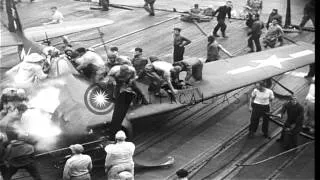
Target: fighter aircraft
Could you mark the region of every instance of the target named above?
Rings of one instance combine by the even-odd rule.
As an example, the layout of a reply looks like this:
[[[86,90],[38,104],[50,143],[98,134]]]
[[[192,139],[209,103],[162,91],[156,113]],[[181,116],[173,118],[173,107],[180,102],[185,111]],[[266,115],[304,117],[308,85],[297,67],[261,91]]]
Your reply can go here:
[[[122,123],[123,128],[128,134],[132,134],[131,121],[140,117],[144,117],[176,110],[180,108],[204,101],[265,79],[314,63],[315,55],[314,45],[301,42],[294,44],[264,51],[208,63],[206,63],[203,69],[203,80],[199,83],[193,84],[192,88],[182,90],[173,98],[162,98],[156,97],[148,92],[148,85],[138,82],[138,85],[144,94],[149,100],[149,104],[132,106],[126,114],[126,116]],[[78,76],[71,74],[64,74],[44,81],[36,86],[29,89],[31,93],[29,103],[32,108],[41,110],[41,112],[49,112],[52,123],[58,126],[62,134],[59,134],[58,138],[63,138],[65,134],[67,136],[77,137],[91,134],[95,127],[101,125],[109,124],[111,120],[114,108],[114,104],[108,97],[108,93],[98,86]],[[21,28],[17,28],[17,35],[20,37],[25,48],[28,47],[32,50],[38,47],[36,43],[28,39],[24,34]],[[38,127],[29,132],[35,136],[39,136],[50,132],[50,126],[42,127],[35,122],[33,125]],[[17,24],[20,24],[18,16],[15,20]]]

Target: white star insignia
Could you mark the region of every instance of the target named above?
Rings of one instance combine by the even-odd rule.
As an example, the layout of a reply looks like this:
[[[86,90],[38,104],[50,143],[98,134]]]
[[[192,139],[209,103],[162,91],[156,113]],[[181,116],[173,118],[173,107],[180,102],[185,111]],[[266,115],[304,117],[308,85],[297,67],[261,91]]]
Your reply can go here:
[[[282,67],[281,62],[286,61],[294,58],[279,58],[275,55],[270,56],[268,59],[262,60],[254,60],[251,62],[259,63],[259,65],[254,68],[259,68],[267,66],[273,66],[281,69]]]

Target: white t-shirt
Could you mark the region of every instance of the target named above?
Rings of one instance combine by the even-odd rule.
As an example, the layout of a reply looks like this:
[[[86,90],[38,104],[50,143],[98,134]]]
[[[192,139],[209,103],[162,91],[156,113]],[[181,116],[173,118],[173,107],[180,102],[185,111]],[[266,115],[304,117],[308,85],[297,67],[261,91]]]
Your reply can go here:
[[[171,76],[169,75],[171,74],[170,70],[173,69],[173,65],[172,64],[165,61],[156,61],[152,63],[155,70],[163,72],[163,78],[168,79],[170,79]]]
[[[260,92],[259,90],[255,88],[253,91],[251,96],[254,97],[255,97],[253,102],[256,104],[264,105],[268,105],[270,104],[270,100],[274,99],[274,94],[272,90],[265,88],[265,91],[264,92]]]
[[[129,142],[120,142],[122,143],[110,144],[105,147],[106,154],[107,153],[105,164],[105,166],[109,166],[118,165],[124,163],[134,163],[132,158],[134,153],[135,147],[135,146],[133,143]]]
[[[56,10],[54,14],[52,16],[52,20],[56,22],[56,23],[60,23],[63,22],[63,18],[64,19],[63,15],[60,11]]]
[[[101,57],[102,56],[100,56],[96,53],[91,51],[87,51],[86,53],[79,58],[74,61],[80,65],[78,66],[85,67],[89,64],[91,63],[97,66],[97,67],[101,67],[101,68],[105,66],[105,63]]]

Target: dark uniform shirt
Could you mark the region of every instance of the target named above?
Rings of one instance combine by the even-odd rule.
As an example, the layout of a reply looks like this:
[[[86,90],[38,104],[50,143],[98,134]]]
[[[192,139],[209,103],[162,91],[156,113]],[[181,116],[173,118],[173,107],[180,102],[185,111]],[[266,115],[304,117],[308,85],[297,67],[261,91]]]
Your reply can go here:
[[[174,46],[179,46],[184,42],[186,42],[185,46],[186,45],[187,45],[191,43],[192,42],[188,39],[180,35],[178,36],[174,36]]]
[[[6,149],[5,158],[11,166],[16,167],[20,167],[25,166],[29,164],[34,162],[34,153],[35,151],[33,145],[27,143],[23,141],[21,141],[15,140],[8,145]]]
[[[262,33],[262,31],[261,31],[264,27],[263,21],[262,23],[260,20],[257,20],[255,21],[254,22],[251,29],[252,30],[251,33],[253,36],[257,35],[261,35]]]
[[[215,14],[218,13],[217,18],[218,19],[225,19],[226,15],[228,15],[228,18],[231,18],[231,7],[229,7],[225,5],[226,6],[221,6],[214,12],[213,16],[217,15]]]
[[[295,124],[295,130],[299,130],[302,126],[304,114],[304,110],[303,106],[298,103],[294,104],[290,102],[288,103],[287,103],[283,106],[282,113],[287,112],[287,119],[285,123],[285,126],[288,127],[294,124]]]
[[[271,13],[269,16],[267,24],[268,26],[270,22],[271,24],[272,20],[275,20],[273,19],[277,20],[280,26],[282,25],[282,16],[276,13],[276,14]]]

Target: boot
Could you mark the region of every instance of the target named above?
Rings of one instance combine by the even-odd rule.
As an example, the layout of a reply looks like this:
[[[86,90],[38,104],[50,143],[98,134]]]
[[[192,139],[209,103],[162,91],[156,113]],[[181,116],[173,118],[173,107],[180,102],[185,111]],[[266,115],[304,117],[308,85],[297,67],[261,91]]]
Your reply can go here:
[[[225,32],[222,32],[222,37],[224,38],[228,38],[228,36],[226,36]]]

